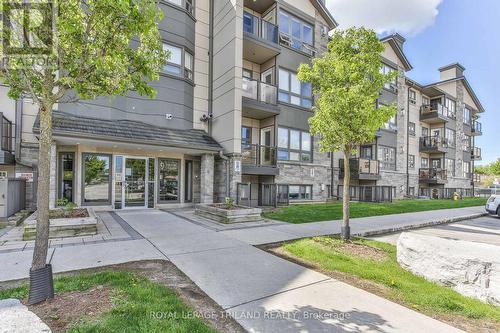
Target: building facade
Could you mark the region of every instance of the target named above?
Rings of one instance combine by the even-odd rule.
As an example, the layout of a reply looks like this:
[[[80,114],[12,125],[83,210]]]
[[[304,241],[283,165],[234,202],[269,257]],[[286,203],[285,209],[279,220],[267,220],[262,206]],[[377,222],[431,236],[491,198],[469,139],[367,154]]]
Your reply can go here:
[[[54,109],[51,187],[51,206],[58,206],[66,202],[109,209],[168,207],[182,207],[200,203],[222,202],[228,196],[242,204],[268,206],[298,202],[324,201],[337,194],[343,173],[338,153],[327,154],[319,151],[317,139],[310,135],[308,121],[312,114],[313,97],[311,85],[297,81],[296,75],[299,65],[326,51],[328,32],[338,25],[320,0],[206,0],[163,0],[158,3],[166,18],[159,24],[164,46],[172,55],[154,86],[158,96],[152,100],[132,93],[125,97],[105,98],[58,104]],[[405,73],[412,68],[403,52],[404,37],[393,35],[381,40],[387,45],[383,55],[384,71],[397,70],[400,77],[383,89],[378,104],[398,104],[398,113],[377,135],[374,141],[360,147],[352,170],[353,186],[366,186],[372,189],[387,187],[396,198],[408,195],[445,195],[447,187],[470,189],[475,155],[474,136],[481,132],[477,116],[483,109],[463,75],[463,67],[457,64],[441,69],[442,81],[425,87],[407,79]],[[0,85],[2,143],[0,158],[0,171],[4,177],[27,177],[27,203],[35,208],[38,150],[37,145],[38,126],[37,109],[29,99],[11,101],[6,97],[7,88]],[[453,108],[455,117],[444,116]],[[461,143],[469,139],[468,150]]]

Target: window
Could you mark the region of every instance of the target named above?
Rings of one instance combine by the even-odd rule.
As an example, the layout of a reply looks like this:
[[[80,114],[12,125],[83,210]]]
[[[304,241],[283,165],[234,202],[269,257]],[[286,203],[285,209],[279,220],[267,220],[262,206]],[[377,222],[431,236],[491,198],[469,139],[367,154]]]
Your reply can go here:
[[[463,145],[464,143],[463,150],[466,151],[470,151],[471,147],[471,136],[465,134],[464,136]]]
[[[414,122],[409,122],[408,129],[410,135],[415,136],[416,132],[415,126],[416,128],[416,126]]]
[[[455,131],[451,129],[447,128],[445,130],[445,138],[448,145],[448,146],[453,147],[457,146],[456,145],[456,138]]]
[[[68,202],[73,202],[74,182],[74,178],[75,162],[74,153],[59,152],[58,165],[59,169],[58,174],[58,198],[64,198],[68,200]]]
[[[371,159],[373,158],[372,151],[372,146],[362,146],[360,149],[360,157],[363,158],[367,159]]]
[[[448,117],[453,118],[455,118],[456,114],[455,110],[456,106],[456,102],[448,98],[445,98],[445,105],[448,110]]]
[[[289,39],[289,43],[282,39],[283,43],[293,48],[312,55],[313,51],[313,30],[312,26],[306,23],[300,19],[284,11],[280,11],[279,18],[279,32],[285,35]]]
[[[466,106],[464,107],[463,118],[463,123],[466,124],[470,126],[471,119],[470,117],[471,113],[470,109]]]
[[[242,144],[247,145],[251,144],[252,142],[252,129],[249,127],[242,127],[241,138],[241,140]]]
[[[283,102],[299,106],[311,109],[312,105],[312,90],[311,83],[300,82],[297,78],[297,74],[293,72],[280,68],[279,71],[279,93],[278,97],[280,102]]]
[[[8,178],[8,172],[6,171],[0,171],[0,179],[4,179]]]
[[[390,82],[385,83],[384,86],[385,88],[390,90],[395,91],[397,90],[397,78],[395,78],[390,81]],[[380,70],[381,73],[384,74],[388,74],[394,71],[398,71],[397,70],[385,64],[383,64]]]
[[[396,116],[394,116],[389,119],[389,121],[385,124],[385,128],[388,129],[395,131],[397,130],[397,121]]]
[[[410,89],[409,92],[409,102],[412,104],[416,104],[416,91]]]
[[[250,79],[250,81],[253,77],[253,75],[252,71],[247,69],[243,68],[242,73],[242,77],[245,78]]]
[[[428,137],[429,135],[429,128],[423,127],[422,128],[422,136],[424,137]]]
[[[408,155],[408,165],[410,169],[414,169],[415,167],[415,155]]]
[[[289,185],[289,200],[312,200],[312,185]]]
[[[281,160],[299,161],[306,162],[312,162],[312,141],[309,133],[302,131],[280,127],[278,129],[278,159]]]
[[[381,163],[381,169],[386,170],[396,170],[396,151],[394,147],[379,146],[378,149],[378,159]]]
[[[445,164],[448,176],[455,176],[455,160],[453,159],[446,158]]]
[[[409,195],[411,196],[415,196],[415,187],[409,187]]]
[[[194,63],[194,59],[193,55],[189,52],[180,47],[179,47],[164,43],[163,46],[164,50],[170,51],[170,56],[164,68],[164,72],[177,76],[183,76],[189,80],[193,80]]]
[[[424,96],[422,96],[422,105],[426,106],[430,105],[430,101],[428,97]]]
[[[178,202],[179,200],[180,167],[180,161],[173,159],[158,159],[158,200],[161,202]]]
[[[470,178],[471,174],[470,176],[470,162],[463,162],[463,177],[466,178]]]
[[[110,180],[111,172],[110,174],[111,156],[105,154],[83,153],[83,178],[82,182],[83,192],[82,204],[89,205],[110,204],[111,182]]]
[[[421,168],[428,168],[429,166],[429,158],[425,157],[421,157]]]
[[[169,2],[178,6],[185,8],[186,11],[192,15],[194,14],[194,8],[193,4],[194,0],[166,0]],[[185,5],[183,7],[183,1]]]

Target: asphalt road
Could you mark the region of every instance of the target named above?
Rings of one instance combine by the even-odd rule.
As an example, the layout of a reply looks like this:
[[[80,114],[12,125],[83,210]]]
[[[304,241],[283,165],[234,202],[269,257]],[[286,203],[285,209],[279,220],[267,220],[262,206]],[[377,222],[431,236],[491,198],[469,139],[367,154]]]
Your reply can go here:
[[[488,216],[449,224],[441,225],[433,227],[414,230],[410,231],[412,232],[424,235],[435,236],[448,239],[469,241],[496,245],[500,245],[500,219],[496,216]],[[371,237],[369,238],[376,240],[396,245],[400,233],[393,234]]]

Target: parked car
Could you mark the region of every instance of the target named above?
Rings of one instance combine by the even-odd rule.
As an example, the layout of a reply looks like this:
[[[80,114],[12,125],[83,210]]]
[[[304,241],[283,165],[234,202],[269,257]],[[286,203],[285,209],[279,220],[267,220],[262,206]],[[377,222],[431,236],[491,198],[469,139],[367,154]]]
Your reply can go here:
[[[486,204],[485,208],[488,213],[493,214],[499,215],[500,218],[500,195],[491,195]]]

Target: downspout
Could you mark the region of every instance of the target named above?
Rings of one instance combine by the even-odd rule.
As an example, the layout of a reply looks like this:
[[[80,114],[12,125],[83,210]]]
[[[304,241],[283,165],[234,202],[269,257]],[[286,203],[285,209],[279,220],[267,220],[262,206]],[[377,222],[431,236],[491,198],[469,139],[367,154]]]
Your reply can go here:
[[[219,157],[223,159],[226,167],[226,174],[225,181],[226,189],[226,193],[225,197],[229,197],[230,191],[229,175],[230,171],[230,167],[229,158],[226,156],[224,154],[222,150],[220,150],[219,153]]]
[[[406,153],[407,157],[406,172],[406,193],[408,197],[409,195],[409,184],[410,180],[409,171],[409,122],[410,109],[409,111],[410,104],[409,100],[410,96],[410,87],[408,87],[407,92],[407,112],[406,137],[407,149]],[[414,166],[415,168],[416,166],[416,159],[415,157]]]
[[[208,85],[208,112],[209,118],[207,123],[208,129],[208,134],[212,137],[212,131],[213,109],[213,57],[214,59],[213,53],[213,49],[214,19],[214,0],[210,0],[209,7],[210,16],[209,17],[209,62]]]

